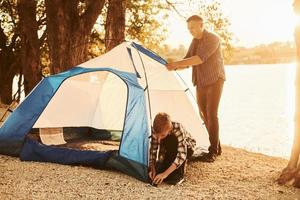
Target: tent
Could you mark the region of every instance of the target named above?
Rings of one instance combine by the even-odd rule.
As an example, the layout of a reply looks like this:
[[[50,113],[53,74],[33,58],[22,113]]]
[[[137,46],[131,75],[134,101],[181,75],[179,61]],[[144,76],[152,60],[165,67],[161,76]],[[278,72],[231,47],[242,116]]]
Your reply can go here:
[[[147,172],[151,124],[156,112],[167,112],[173,120],[181,123],[196,139],[199,149],[206,152],[209,145],[208,135],[196,107],[195,101],[190,90],[177,72],[169,72],[165,67],[166,61],[153,52],[134,42],[124,42],[105,54],[74,67],[67,71],[44,78],[9,116],[0,128],[0,153],[15,156],[20,156],[20,160],[33,161],[52,162],[64,164],[72,164],[91,165],[98,168],[110,167],[121,171],[143,181],[147,181]],[[79,138],[73,136],[81,134],[98,141],[112,139],[113,134],[118,134],[119,142],[116,150],[102,150],[78,149],[65,147],[64,144]],[[29,137],[33,133],[38,133],[40,138]],[[46,129],[49,133],[47,137],[42,136]],[[56,141],[50,138],[60,137]],[[48,145],[42,142],[49,141]]]

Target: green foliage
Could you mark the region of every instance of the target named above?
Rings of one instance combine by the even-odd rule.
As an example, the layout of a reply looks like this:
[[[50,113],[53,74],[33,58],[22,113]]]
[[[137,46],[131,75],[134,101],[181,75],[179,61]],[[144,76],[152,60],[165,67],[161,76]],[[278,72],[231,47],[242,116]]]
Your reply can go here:
[[[18,17],[16,8],[17,2],[16,0],[1,0],[0,3],[0,25],[6,37],[6,46],[11,46],[12,51],[16,51],[20,46],[19,45],[20,40],[19,35],[19,31],[18,27],[19,19]]]
[[[96,23],[91,33],[88,46],[88,51],[89,53],[88,58],[91,59],[100,55],[104,53],[105,53],[105,46],[104,39],[101,38],[104,38],[104,31],[98,31],[102,29],[100,27],[96,28],[94,28],[98,26],[97,25]]]
[[[204,4],[200,5],[199,11],[199,15],[203,17],[205,20],[207,29],[208,29],[218,34],[222,41],[223,52],[225,60],[226,61],[228,61],[232,55],[232,52],[233,48],[231,43],[233,39],[233,34],[229,30],[230,23],[228,18],[224,16],[223,11],[222,13],[220,2],[219,2],[215,0],[210,3],[206,3],[203,0]]]
[[[126,25],[126,38],[130,40],[136,40],[138,41],[147,47],[153,50],[157,50],[160,43],[166,39],[166,34],[167,30],[162,21],[168,17],[168,7],[166,3],[162,1],[158,0],[133,0],[127,2]]]

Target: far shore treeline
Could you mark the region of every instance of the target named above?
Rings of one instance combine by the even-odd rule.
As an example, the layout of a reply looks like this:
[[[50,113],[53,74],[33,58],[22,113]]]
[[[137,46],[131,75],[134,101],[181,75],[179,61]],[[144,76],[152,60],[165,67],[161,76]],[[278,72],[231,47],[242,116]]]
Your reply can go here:
[[[234,65],[257,64],[266,64],[287,63],[296,62],[296,48],[294,42],[275,42],[270,44],[265,44],[247,48],[248,47],[233,47],[231,51],[231,56],[225,59],[225,65]],[[179,59],[185,56],[187,49],[183,45],[179,45],[176,49],[166,45],[161,50],[160,55],[168,58],[171,57],[174,59]]]

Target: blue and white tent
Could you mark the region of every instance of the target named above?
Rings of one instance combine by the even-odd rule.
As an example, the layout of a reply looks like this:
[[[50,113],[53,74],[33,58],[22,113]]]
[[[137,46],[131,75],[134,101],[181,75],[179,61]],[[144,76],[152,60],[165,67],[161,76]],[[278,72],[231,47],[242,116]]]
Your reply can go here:
[[[133,42],[124,42],[107,53],[101,56],[79,65],[59,74],[44,78],[6,120],[0,128],[0,153],[20,156],[21,160],[52,162],[64,164],[80,164],[93,165],[100,168],[108,166],[120,170],[141,180],[147,181],[147,172],[149,148],[149,138],[152,119],[158,112],[167,112],[173,120],[182,123],[197,141],[197,145],[205,151],[209,145],[207,133],[202,121],[197,111],[197,107],[189,89],[177,72],[169,72],[165,67],[166,61],[154,53]],[[71,128],[76,129],[88,128],[94,131],[105,130],[121,132],[120,143],[117,153],[107,151],[83,150],[64,148],[59,145],[46,145],[41,141],[26,137],[32,132],[51,128],[60,128],[64,132]]]

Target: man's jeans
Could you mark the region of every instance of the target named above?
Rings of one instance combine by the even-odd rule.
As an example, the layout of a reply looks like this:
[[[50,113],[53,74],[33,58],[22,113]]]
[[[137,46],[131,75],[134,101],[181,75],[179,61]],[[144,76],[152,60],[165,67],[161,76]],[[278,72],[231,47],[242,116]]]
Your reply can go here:
[[[203,119],[209,135],[210,144],[209,151],[211,153],[218,154],[218,151],[221,151],[220,143],[219,138],[219,130],[218,113],[218,109],[221,96],[223,88],[224,81],[223,79],[219,79],[218,81],[208,86],[204,87],[197,87],[196,89],[197,97],[197,101],[200,114]]]

